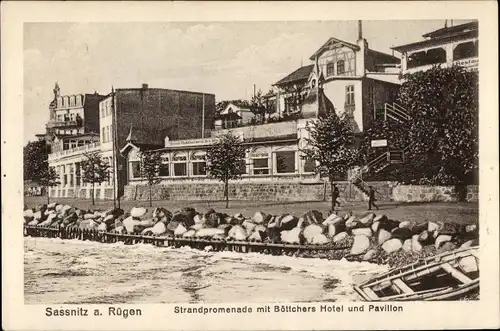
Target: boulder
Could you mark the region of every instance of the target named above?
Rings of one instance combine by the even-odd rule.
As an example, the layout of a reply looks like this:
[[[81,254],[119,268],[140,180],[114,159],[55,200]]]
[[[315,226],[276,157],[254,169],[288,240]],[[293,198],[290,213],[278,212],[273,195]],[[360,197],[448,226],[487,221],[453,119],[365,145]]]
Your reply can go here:
[[[458,268],[462,270],[464,273],[468,273],[479,272],[479,266],[475,257],[473,256],[467,256],[460,259],[459,258],[458,264]]]
[[[218,227],[222,222],[221,220],[222,220],[221,214],[213,212],[214,213],[205,214],[205,224],[207,227],[214,228]]]
[[[172,221],[167,224],[167,231],[171,232],[171,233],[175,232],[175,231],[180,224],[180,223],[176,221]]]
[[[196,231],[191,229],[192,230],[189,230],[183,233],[182,236],[184,238],[191,238],[195,236]]]
[[[357,255],[365,253],[368,249],[370,245],[369,238],[363,235],[356,235],[358,236],[354,236],[354,242],[351,248],[350,254],[353,255]]]
[[[254,231],[248,236],[247,240],[249,241],[253,241],[262,242],[265,238],[265,232],[258,231]]]
[[[363,227],[365,228],[357,228],[352,230],[352,233],[354,236],[359,235],[363,235],[369,238],[372,237],[373,234],[371,228],[367,227]]]
[[[272,228],[267,228],[266,233],[267,238],[268,236],[269,241],[275,243],[280,241],[281,235],[280,231],[279,229],[275,227],[270,227]]]
[[[192,216],[192,218],[190,213],[177,212],[179,213],[175,213],[172,217],[172,222],[176,222],[180,223],[184,225],[184,227],[188,228],[196,223],[194,221],[194,216]]]
[[[108,225],[114,223],[115,217],[113,214],[110,214],[103,218],[105,219],[101,220]],[[76,216],[76,213],[75,214]]]
[[[330,225],[335,225],[339,223],[345,224],[345,220],[341,217],[335,214],[331,214],[325,221],[323,221],[322,225],[326,226],[332,224]]]
[[[413,236],[413,232],[408,228],[394,228],[391,234],[391,238],[395,238],[404,241],[407,239],[409,239]]]
[[[438,251],[440,253],[456,250],[458,247],[455,243],[451,242],[448,241],[443,244]]]
[[[377,240],[378,245],[382,245],[383,244],[388,240],[391,238],[391,233],[384,229],[381,229],[378,231]]]
[[[403,245],[402,241],[399,239],[394,238],[386,241],[381,246],[384,251],[388,254],[395,252],[401,249]]]
[[[437,231],[440,227],[441,226],[437,223],[429,221],[427,224],[428,226],[427,230],[428,232],[432,232]]]
[[[287,231],[292,229],[296,227],[298,223],[298,219],[292,215],[282,215],[279,219],[279,226],[281,230],[283,230]]]
[[[411,229],[413,227],[414,223],[409,221],[403,221],[399,223],[399,228],[407,228]]]
[[[40,210],[33,213],[33,218],[36,220],[41,220],[42,216],[42,212]]]
[[[225,229],[211,228],[203,228],[195,232],[195,237],[203,238],[206,237],[211,238],[215,236],[215,235],[219,235],[223,236],[227,233],[225,233]]]
[[[267,225],[267,228],[279,228],[279,221],[280,217],[278,216],[272,216]]]
[[[135,218],[139,218],[146,214],[147,210],[146,208],[140,207],[133,207],[130,212],[130,216]]]
[[[411,252],[412,250],[412,239],[406,239],[403,243],[402,249],[406,252]]]
[[[310,244],[315,245],[323,245],[329,243],[329,241],[327,237],[323,234],[315,234],[312,238]]]
[[[249,220],[245,220],[242,224],[242,225],[246,230],[249,233],[251,233],[254,229],[256,226],[257,225]]]
[[[155,235],[161,235],[167,232],[167,227],[164,222],[158,222],[151,228],[151,232]]]
[[[388,220],[387,216],[383,214],[379,214],[374,217],[373,222],[383,222],[387,220]]]
[[[226,236],[218,234],[215,235],[210,239],[215,240],[225,240],[226,238]]]
[[[196,214],[193,219],[196,225],[197,224],[203,224],[205,221],[204,217],[200,214]]]
[[[347,229],[350,229],[355,227],[358,223],[357,218],[355,216],[351,216],[346,220],[345,224]]]
[[[59,213],[61,210],[63,206],[64,205],[58,204],[57,204],[54,209],[55,209],[55,211]]]
[[[283,243],[292,244],[301,244],[300,235],[302,229],[297,227],[290,230],[286,230],[281,232],[281,240]]]
[[[131,216],[130,216],[126,218],[122,222],[128,234],[133,234],[135,231],[136,226],[140,224],[140,221],[135,219]]]
[[[262,232],[266,232],[267,228],[265,226],[261,225],[256,225],[253,231],[255,232],[257,231]]]
[[[196,231],[201,229],[204,228],[204,224],[200,223],[196,223],[193,225],[188,229],[192,229]]]
[[[372,223],[375,217],[375,214],[373,213],[368,213],[362,217],[358,220],[364,226],[370,226]]]
[[[260,212],[256,212],[252,217],[252,219],[253,223],[258,224],[265,224],[266,220],[268,220],[270,215],[268,215],[264,213]]]
[[[450,235],[438,235],[435,241],[435,248],[438,249],[439,249],[441,245],[452,240],[452,236]]]
[[[82,229],[95,229],[98,227],[98,223],[96,222],[92,219],[88,219],[86,220],[82,220],[79,225],[79,228]]]
[[[48,210],[52,210],[55,209],[55,208],[57,204],[56,202],[52,202],[52,203],[47,204],[47,208]]]
[[[39,221],[39,219],[35,219],[31,221],[27,224],[30,226],[34,226],[38,225]]]
[[[364,261],[369,261],[373,259],[377,254],[377,251],[375,249],[371,249],[366,252],[362,259]]]
[[[307,227],[307,225],[316,224],[322,224],[324,220],[323,215],[322,213],[317,210],[311,210],[302,215],[303,220],[304,218],[304,223]]]
[[[106,223],[104,222],[103,222],[99,224],[97,228],[100,231],[107,231],[108,229],[108,227]]]
[[[341,232],[337,234],[332,238],[334,239],[332,239],[334,243],[340,242],[341,241],[348,237],[348,236],[347,232]]]
[[[461,248],[467,248],[478,245],[478,240],[474,239],[470,240],[469,240],[463,243],[460,247]]]
[[[478,231],[478,227],[477,224],[469,224],[471,225],[466,225],[464,230],[466,230],[463,232],[474,232]]]
[[[372,231],[375,233],[378,231],[379,226],[380,222],[378,221],[374,221],[371,226]]]
[[[419,240],[425,247],[425,245],[429,245],[434,243],[435,239],[432,234],[429,231],[425,230],[419,234]]]
[[[94,214],[86,213],[88,214],[85,214],[83,218],[86,220],[95,219],[99,218],[99,216]]]
[[[419,240],[419,235],[417,234],[415,235],[413,235],[411,240],[412,242],[412,251],[417,252],[421,251],[423,248]]]
[[[245,229],[240,225],[234,225],[229,231],[228,236],[233,239],[236,240],[240,241],[245,240],[248,236],[248,235]]]
[[[175,229],[174,234],[176,236],[183,235],[186,231],[187,233],[187,230],[185,226],[181,223],[178,223],[178,225]]]
[[[220,229],[224,230],[224,234],[227,235],[228,235],[228,234],[230,230],[233,226],[229,224],[222,224],[217,227],[219,229]]]
[[[305,238],[308,243],[311,243],[314,236],[321,234],[323,234],[324,230],[323,227],[320,226],[316,224],[313,224],[306,226],[303,232],[303,234]]]

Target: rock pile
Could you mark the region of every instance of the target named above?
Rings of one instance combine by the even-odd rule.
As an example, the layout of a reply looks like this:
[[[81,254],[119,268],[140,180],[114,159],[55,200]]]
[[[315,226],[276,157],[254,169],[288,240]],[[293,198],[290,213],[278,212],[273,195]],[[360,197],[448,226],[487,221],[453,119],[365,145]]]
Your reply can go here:
[[[243,241],[341,247],[351,247],[348,253],[344,250],[315,253],[327,258],[388,263],[394,266],[409,263],[420,258],[461,247],[478,245],[478,224],[462,225],[452,223],[424,221],[420,222],[398,221],[390,219],[385,216],[368,213],[360,217],[349,214],[342,216],[332,214],[325,218],[322,213],[316,210],[309,211],[298,217],[290,214],[272,215],[257,211],[252,217],[246,217],[241,214],[230,215],[210,209],[201,214],[192,208],[183,208],[172,213],[163,207],[152,209],[133,207],[128,214],[119,208],[102,211],[83,210],[67,205],[52,203],[35,209],[24,210],[24,223],[31,226],[36,225],[51,227],[59,227],[89,229],[115,233],[160,236],[168,235],[184,238],[199,238],[228,241]],[[305,256],[312,253],[298,253],[297,256]]]

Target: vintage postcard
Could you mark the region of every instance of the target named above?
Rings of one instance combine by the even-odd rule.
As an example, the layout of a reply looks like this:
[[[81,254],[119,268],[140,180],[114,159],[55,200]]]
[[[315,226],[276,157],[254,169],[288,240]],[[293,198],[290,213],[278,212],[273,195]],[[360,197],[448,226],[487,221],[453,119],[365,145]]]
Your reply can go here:
[[[450,329],[499,328],[498,99],[497,3],[491,1],[449,2],[15,2],[2,3],[2,189],[3,327],[7,330],[130,330]]]

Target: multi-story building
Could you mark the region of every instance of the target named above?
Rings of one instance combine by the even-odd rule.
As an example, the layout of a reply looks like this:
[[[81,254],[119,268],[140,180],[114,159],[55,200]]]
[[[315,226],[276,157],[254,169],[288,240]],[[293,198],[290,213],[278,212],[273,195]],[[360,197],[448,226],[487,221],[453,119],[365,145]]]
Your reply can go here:
[[[306,109],[310,99],[315,97],[310,93],[318,84],[322,84],[325,96],[330,100],[338,113],[345,113],[352,118],[352,125],[356,132],[361,132],[366,128],[370,126],[378,112],[384,110],[386,104],[392,104],[395,100],[399,85],[399,59],[391,55],[370,49],[367,40],[363,38],[361,22],[358,24],[358,39],[355,44],[335,38],[331,38],[310,56],[311,64],[299,68],[274,84],[277,91],[277,110],[279,117],[295,116],[304,117],[310,116]]]
[[[96,93],[92,94],[61,95],[59,85],[56,83],[53,90],[54,94],[54,98],[49,106],[49,120],[46,126],[46,133],[36,135],[40,139],[45,139],[49,145],[50,152],[58,152],[87,144],[92,143],[92,136],[98,135],[99,125],[99,102],[105,97]]]
[[[449,26],[427,33],[423,35],[424,40],[395,47],[393,49],[401,54],[401,70],[402,74],[410,74],[419,71],[424,71],[436,65],[446,66],[457,65],[465,67],[471,70],[478,70],[479,63],[478,44],[479,40],[478,31],[478,21],[473,21],[468,23],[453,26]]]
[[[84,160],[84,152],[100,152],[102,157],[110,164],[110,175],[108,181],[98,185],[95,194],[97,198],[110,199],[123,193],[123,188],[127,183],[128,178],[127,174],[128,170],[126,160],[120,157],[118,147],[125,145],[127,138],[132,131],[134,136],[133,140],[150,148],[157,148],[163,146],[164,140],[167,136],[173,139],[187,139],[202,138],[209,134],[213,127],[213,118],[215,110],[215,96],[211,94],[165,89],[150,88],[145,83],[141,88],[132,88],[118,89],[103,97],[98,104],[96,141],[88,145],[69,145],[73,148],[49,154],[49,164],[56,167],[61,175],[61,185],[50,190],[50,196],[59,197],[90,197],[90,186],[81,182],[80,162]],[[84,139],[91,139],[87,135]]]

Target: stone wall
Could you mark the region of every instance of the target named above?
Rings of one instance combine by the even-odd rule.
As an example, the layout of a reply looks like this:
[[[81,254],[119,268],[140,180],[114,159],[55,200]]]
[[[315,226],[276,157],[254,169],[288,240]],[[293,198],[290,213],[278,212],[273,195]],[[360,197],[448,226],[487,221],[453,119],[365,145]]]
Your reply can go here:
[[[460,186],[456,186],[452,185],[448,186],[413,185],[397,185],[392,192],[392,197],[394,201],[405,202],[455,202],[463,200],[471,202],[478,202],[478,185]]]
[[[302,183],[292,182],[242,183],[235,182],[229,184],[229,195],[231,200],[276,201],[329,201],[331,198],[330,184],[321,182]],[[222,183],[172,183],[167,185],[157,185],[152,187],[152,199],[157,200],[217,201],[224,199],[224,192]],[[340,198],[349,201],[366,201],[366,195],[355,186],[347,182],[337,182],[340,193]],[[130,185],[125,187],[124,199],[129,200],[149,200],[149,187],[144,185]],[[380,193],[377,199],[387,201],[391,199],[392,186],[393,182],[373,182],[369,183]]]

